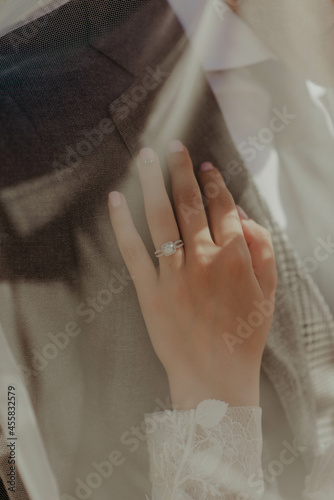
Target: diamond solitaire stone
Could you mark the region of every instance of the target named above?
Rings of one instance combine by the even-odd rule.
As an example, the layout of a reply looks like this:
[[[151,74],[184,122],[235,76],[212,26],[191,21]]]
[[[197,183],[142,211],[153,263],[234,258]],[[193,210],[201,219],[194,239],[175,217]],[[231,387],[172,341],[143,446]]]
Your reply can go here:
[[[182,240],[178,240],[174,242],[172,241],[167,241],[169,242],[163,244],[160,249],[156,250],[155,253],[156,257],[159,258],[165,256],[169,256],[173,254],[177,251],[177,249],[181,248],[184,244]]]
[[[169,241],[161,246],[161,249],[164,255],[167,256],[168,256],[176,252],[176,248],[174,243],[171,241]]]

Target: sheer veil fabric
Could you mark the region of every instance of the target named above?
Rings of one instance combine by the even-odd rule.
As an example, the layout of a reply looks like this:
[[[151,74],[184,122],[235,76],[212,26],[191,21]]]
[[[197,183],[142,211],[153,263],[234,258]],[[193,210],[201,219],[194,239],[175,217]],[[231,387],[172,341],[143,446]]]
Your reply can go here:
[[[152,482],[157,500],[169,480],[174,488],[175,473],[182,479],[178,463],[186,461],[183,446],[196,416],[195,454],[183,470],[191,480],[194,470],[209,477],[224,452],[224,458],[243,456],[240,469],[247,475],[258,472],[261,446],[268,462],[276,461],[282,446],[280,438],[298,442],[298,456],[267,488],[265,499],[292,500],[287,478],[295,476],[299,497],[306,475],[311,500],[328,480],[332,454],[319,458],[334,436],[334,317],[313,277],[300,274],[303,264],[257,189],[236,148],[199,61],[171,7],[163,0],[75,0],[32,3],[13,0],[0,3],[0,116],[2,163],[0,178],[0,230],[5,236],[0,257],[0,309],[3,334],[27,388],[19,411],[23,411],[26,392],[30,397],[29,415],[30,437],[38,436],[40,455],[46,454],[44,473],[52,488],[58,487],[59,500],[116,498],[120,500],[150,497]],[[155,258],[133,160],[140,146],[149,144],[164,158],[166,143],[176,135],[187,144],[196,167],[205,159],[213,162],[226,175],[231,164],[238,167],[228,183],[236,202],[273,234],[279,277],[277,308],[263,360],[262,378],[266,401],[263,411],[264,431],[262,442],[259,408],[245,415],[221,402],[213,408],[208,402],[210,424],[198,413],[171,414],[167,378],[150,344],[135,292],[110,227],[105,204],[107,193],[114,188],[121,189],[126,195],[138,229],[151,255]],[[318,10],[315,1],[287,3],[242,0],[236,5],[243,19],[272,52],[305,79],[315,75],[324,86],[332,82],[332,52],[319,49],[332,31],[332,2],[324,0]],[[42,494],[28,481],[30,446],[22,452],[19,495],[8,492],[10,500],[37,500]],[[166,427],[158,426],[148,439],[142,433],[153,412],[167,415]],[[243,450],[252,449],[254,462],[245,464]],[[0,474],[4,483],[7,473],[2,454]],[[173,456],[160,455],[168,441]],[[3,443],[5,415],[1,412],[1,439]],[[198,499],[211,498],[196,486]],[[189,483],[181,499],[192,498]],[[316,71],[309,48],[315,49]],[[206,456],[206,442],[214,454]],[[241,432],[231,433],[230,422]],[[227,492],[224,483],[216,496]]]
[[[20,0],[1,0],[0,5],[0,37],[6,35],[7,33],[27,24],[53,11],[70,0],[48,0],[37,2],[34,0],[28,0],[24,1]]]

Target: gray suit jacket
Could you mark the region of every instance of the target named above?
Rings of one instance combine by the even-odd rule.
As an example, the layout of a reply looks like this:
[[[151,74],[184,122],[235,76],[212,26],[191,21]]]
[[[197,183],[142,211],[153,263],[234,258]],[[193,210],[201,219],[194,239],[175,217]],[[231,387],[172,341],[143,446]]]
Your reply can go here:
[[[236,152],[216,102],[179,23],[164,0],[133,1],[125,9],[120,2],[73,0],[47,17],[28,41],[22,28],[0,40],[1,68],[1,189],[0,194],[2,243],[0,312],[9,343],[24,374],[54,473],[61,493],[77,498],[130,500],[150,495],[147,455],[142,425],[144,413],[170,405],[166,375],[151,346],[132,283],[129,279],[108,220],[106,197],[111,188],[121,189],[126,195],[138,229],[154,259],[154,248],[146,223],[141,193],[133,161],[141,145],[151,145],[163,158],[169,139],[180,138],[189,147],[196,171],[202,160],[212,161],[221,170],[235,199],[252,217],[272,231],[279,275],[276,313],[263,359],[262,381],[263,397],[264,459],[268,464],[280,453],[283,441],[300,445],[295,463],[267,486],[270,491],[278,490],[284,499],[293,491],[296,500],[318,447],[320,436],[333,435],[333,415],[327,411],[333,402],[330,386],[332,371],[323,377],[323,369],[333,365],[333,318],[311,277],[303,278],[298,272],[298,259],[276,225]],[[112,473],[95,488],[90,481],[100,464],[112,456],[116,459]],[[20,499],[29,498],[22,485]]]

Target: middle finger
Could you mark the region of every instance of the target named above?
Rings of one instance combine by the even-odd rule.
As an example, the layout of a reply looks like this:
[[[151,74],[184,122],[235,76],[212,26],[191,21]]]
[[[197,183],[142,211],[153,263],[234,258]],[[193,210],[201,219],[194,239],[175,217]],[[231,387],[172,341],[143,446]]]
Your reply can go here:
[[[185,248],[189,250],[197,247],[197,245],[205,244],[212,241],[201,193],[194,171],[191,159],[187,149],[180,141],[172,141],[169,147],[169,166],[171,171],[173,195],[176,213],[178,222],[185,245]]]

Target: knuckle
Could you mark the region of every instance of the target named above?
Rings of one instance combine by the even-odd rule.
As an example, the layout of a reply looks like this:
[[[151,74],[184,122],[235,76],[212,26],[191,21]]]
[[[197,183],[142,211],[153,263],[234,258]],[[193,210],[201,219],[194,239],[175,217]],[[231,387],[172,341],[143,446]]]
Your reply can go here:
[[[224,180],[218,172],[210,171],[208,177],[207,182],[202,183],[204,193],[209,199],[213,198],[223,207],[225,211],[229,211],[235,209],[235,204],[234,199],[231,193],[226,186]]]
[[[179,205],[184,205],[192,207],[198,208],[202,202],[202,197],[200,192],[198,188],[193,187],[193,188],[188,187],[181,190],[175,193],[174,197],[174,201],[177,207]]]
[[[272,239],[272,236],[270,231],[266,228],[262,226],[258,226],[260,227],[260,234],[263,240],[271,243]]]
[[[160,209],[153,210],[151,214],[150,215],[150,219],[153,225],[164,228],[170,226],[172,221],[172,220],[169,208],[158,208]]]
[[[251,230],[254,238],[258,244],[268,247],[273,249],[273,241],[271,232],[265,227],[261,225],[254,220],[253,219],[249,219],[249,223],[251,224]]]
[[[133,261],[138,259],[140,254],[139,250],[137,245],[131,242],[129,242],[124,244],[120,247],[122,255],[125,261]]]
[[[266,257],[266,258],[270,259],[274,261],[275,259],[275,255],[273,243],[272,238],[270,231],[265,228],[261,228],[260,234],[259,241],[263,249],[263,252]]]
[[[208,255],[201,251],[197,251],[193,256],[193,262],[192,267],[196,282],[198,283],[200,282],[202,287],[206,283],[211,281],[210,264],[211,261]]]
[[[194,270],[196,274],[202,275],[206,274],[208,266],[207,261],[204,255],[198,254],[195,257],[195,265]]]
[[[231,229],[232,230],[236,231],[238,234],[240,227],[240,220],[239,216],[235,211],[231,211],[228,216]],[[240,245],[242,245],[245,249],[245,244],[244,237],[242,236],[240,236]],[[239,246],[239,241],[238,244]]]
[[[232,273],[234,275],[243,273],[249,266],[249,255],[244,243],[239,237],[235,239],[225,250],[225,263],[227,271]]]
[[[222,202],[226,211],[232,211],[234,208],[235,210],[235,204],[233,196],[227,188],[223,188],[221,192],[221,194]]]

